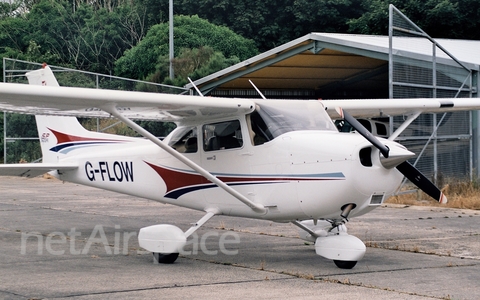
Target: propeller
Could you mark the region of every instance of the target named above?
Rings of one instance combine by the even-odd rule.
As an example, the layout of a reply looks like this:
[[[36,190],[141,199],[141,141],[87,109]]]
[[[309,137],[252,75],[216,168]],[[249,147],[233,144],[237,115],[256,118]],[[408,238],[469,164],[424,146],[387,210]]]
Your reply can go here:
[[[442,204],[447,203],[447,197],[427,178],[417,169],[407,161],[405,155],[405,160],[395,166],[403,175],[424,192]],[[375,147],[380,151],[385,158],[389,158],[390,150],[387,146],[383,144],[359,122],[347,112],[340,108],[336,108],[336,110],[343,119],[347,122],[359,133],[363,136]]]

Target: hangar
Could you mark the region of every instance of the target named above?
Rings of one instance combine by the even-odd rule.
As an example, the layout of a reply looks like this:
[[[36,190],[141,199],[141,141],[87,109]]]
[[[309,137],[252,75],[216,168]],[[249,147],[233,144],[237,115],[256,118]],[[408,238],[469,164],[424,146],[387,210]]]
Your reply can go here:
[[[326,33],[311,33],[220,71],[205,77],[194,82],[203,93],[218,96],[226,96],[245,97],[258,96],[248,80],[252,80],[266,95],[275,98],[301,98],[310,99],[314,96],[325,99],[366,98],[389,98],[389,36],[378,36]],[[478,73],[480,61],[480,41],[436,39],[436,41],[447,49],[473,71]],[[402,55],[407,60],[411,57],[412,64],[416,64],[416,60],[432,61],[432,57],[428,52],[432,47],[424,41],[406,38]],[[451,64],[448,58],[443,57],[446,67]],[[437,64],[441,64],[442,58],[437,56]],[[193,88],[190,83],[186,88]],[[477,93],[473,88],[472,92]],[[411,44],[416,41],[416,45]]]
[[[249,81],[251,80],[267,98],[286,99],[324,99],[417,98],[478,97],[480,62],[480,41],[441,39],[432,39],[395,8],[391,6],[389,36],[380,36],[326,33],[311,33],[193,82],[203,94],[226,97],[260,97]],[[472,179],[479,176],[480,158],[480,123],[478,112],[458,112],[459,113],[421,115],[398,140],[419,156],[412,161],[427,176],[440,186],[449,178]],[[391,117],[374,120],[387,124],[390,133],[402,123],[403,117]],[[187,84],[186,88],[193,89],[193,84]]]

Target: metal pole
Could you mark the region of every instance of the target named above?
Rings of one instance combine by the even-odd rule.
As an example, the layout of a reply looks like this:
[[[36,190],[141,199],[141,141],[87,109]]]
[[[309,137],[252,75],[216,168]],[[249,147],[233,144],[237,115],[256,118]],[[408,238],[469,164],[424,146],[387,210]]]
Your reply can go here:
[[[389,69],[389,99],[393,99],[394,95],[393,94],[393,46],[393,6],[391,3],[389,6],[389,27],[388,31],[389,35],[389,63],[388,61]]]
[[[174,45],[173,24],[173,0],[169,0],[169,58],[170,64],[169,71],[170,79],[172,79],[173,81],[174,75],[173,63],[174,53]]]
[[[439,126],[438,124],[437,126],[437,114],[432,114],[432,123],[433,134],[432,132],[433,140],[433,178],[434,184],[438,184],[438,159],[437,130]]]
[[[6,154],[6,146],[7,148],[6,139],[6,132],[7,128],[6,121],[6,112],[3,112],[3,126],[4,144],[4,158],[3,163],[6,164],[7,157]],[[3,59],[3,81],[5,84],[6,80],[6,61],[4,57]]]
[[[6,139],[6,131],[7,127],[6,120],[6,112],[3,112],[3,117],[4,117],[3,121],[4,139],[4,159],[3,163],[6,164],[7,162],[7,153],[6,146],[7,148]]]

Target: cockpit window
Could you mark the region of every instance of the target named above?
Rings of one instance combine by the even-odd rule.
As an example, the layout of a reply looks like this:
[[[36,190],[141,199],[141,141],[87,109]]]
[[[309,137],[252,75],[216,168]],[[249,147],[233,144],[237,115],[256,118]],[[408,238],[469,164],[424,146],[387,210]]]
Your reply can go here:
[[[322,130],[337,131],[336,127],[324,109],[323,105],[319,102],[315,101],[300,101],[267,100],[262,102],[258,101],[256,109],[253,113],[249,115],[250,121],[249,127],[251,127],[253,138],[253,145],[259,145],[271,140],[282,134],[292,131],[309,130]]]
[[[240,124],[239,120],[234,120],[230,121],[208,124],[204,125],[202,129],[203,135],[204,151],[211,151],[222,150],[227,149],[238,148],[242,147],[243,143]]]
[[[177,130],[173,135],[169,142],[169,146],[170,146],[176,150],[181,153],[196,153],[198,150],[197,131],[196,127],[185,127]]]

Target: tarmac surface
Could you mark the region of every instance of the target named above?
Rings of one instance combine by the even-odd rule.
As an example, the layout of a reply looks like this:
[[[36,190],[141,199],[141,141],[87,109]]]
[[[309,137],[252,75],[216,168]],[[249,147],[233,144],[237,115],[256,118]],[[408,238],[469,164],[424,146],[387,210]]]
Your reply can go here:
[[[262,299],[280,298],[311,299],[321,298],[334,299],[480,299],[480,211],[426,207],[383,206],[364,216],[350,220],[347,225],[349,232],[363,240],[368,245],[365,257],[351,270],[338,269],[333,262],[316,255],[313,245],[298,238],[297,229],[293,224],[216,216],[206,223],[174,264],[153,264],[152,254],[139,248],[137,238],[138,230],[142,227],[163,223],[175,225],[185,230],[202,217],[204,213],[59,181],[54,179],[1,177],[0,183],[0,299],[235,299],[241,298]]]

